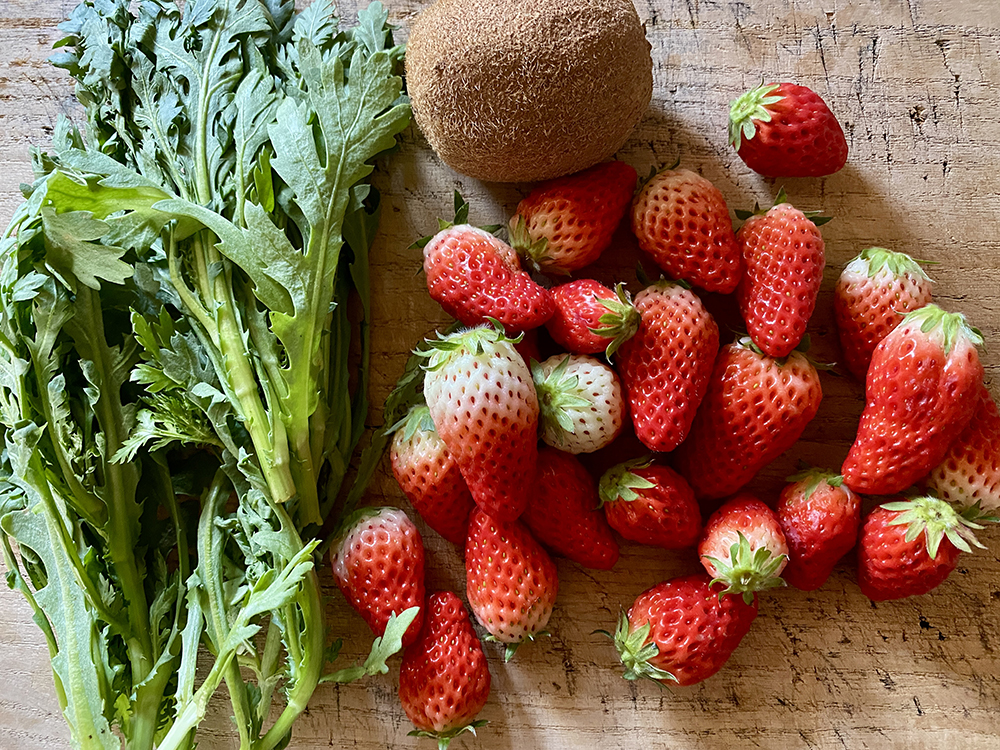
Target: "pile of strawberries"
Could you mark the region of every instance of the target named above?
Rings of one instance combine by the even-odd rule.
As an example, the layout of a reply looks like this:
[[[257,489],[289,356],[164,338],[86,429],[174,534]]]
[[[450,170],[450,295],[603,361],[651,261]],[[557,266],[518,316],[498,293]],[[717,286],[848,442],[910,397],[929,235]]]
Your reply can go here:
[[[763,499],[741,490],[761,469],[792,447],[819,409],[822,391],[817,364],[807,356],[805,335],[826,266],[819,221],[785,201],[749,216],[735,233],[725,198],[706,178],[676,167],[656,172],[635,194],[636,172],[623,162],[610,162],[539,186],[520,203],[509,227],[510,244],[463,221],[445,226],[423,247],[428,293],[460,324],[423,345],[423,398],[396,429],[391,449],[392,472],[412,506],[435,532],[464,549],[468,607],[490,639],[505,644],[507,660],[521,643],[543,634],[557,598],[557,572],[550,553],[584,566],[608,570],[619,560],[618,539],[670,549],[695,549],[706,572],[659,583],[639,596],[611,634],[629,680],[641,677],[688,686],[718,672],[748,631],[758,611],[758,592],[787,583],[807,591],[822,586],[841,557],[856,547],[859,587],[873,601],[923,594],[944,581],[1000,502],[1000,414],[983,382],[978,332],[931,302],[931,282],[913,259],[878,247],[866,250],[844,268],[834,295],[845,368],[866,385],[866,401],[854,444],[839,472],[816,468],[791,477],[780,497]],[[436,737],[442,747],[474,722],[490,691],[489,669],[468,613],[454,592],[425,595],[423,547],[415,524],[398,508],[363,509],[342,531],[332,557],[335,577],[350,602],[381,635],[391,614],[421,607],[405,636],[399,692],[404,709],[421,734]],[[730,139],[749,166],[768,175],[823,175],[840,169],[848,154],[842,130],[822,100],[806,88],[782,83],[749,92],[732,104]],[[666,275],[634,295],[583,277],[544,286],[525,269],[556,279],[575,274],[598,259],[627,213],[640,248]],[[721,346],[719,327],[694,289],[735,295],[747,332]],[[629,425],[647,452],[617,463],[596,479],[578,457],[606,449]],[[864,519],[860,494],[884,496]]]

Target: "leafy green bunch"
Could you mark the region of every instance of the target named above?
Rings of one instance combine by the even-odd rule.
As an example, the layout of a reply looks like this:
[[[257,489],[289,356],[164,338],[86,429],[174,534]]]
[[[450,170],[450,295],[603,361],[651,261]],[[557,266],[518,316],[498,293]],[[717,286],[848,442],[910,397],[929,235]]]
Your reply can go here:
[[[386,444],[380,432],[361,453],[352,484],[345,481],[366,429],[370,305],[368,254],[379,219],[379,197],[367,182],[375,158],[393,149],[411,114],[397,72],[402,55],[378,1],[359,14],[357,26],[343,31],[329,0],[295,13],[293,0],[140,0],[84,0],[66,23],[54,62],[72,75],[88,120],[83,133],[64,120],[56,128],[51,152],[33,151],[35,177],[0,244],[0,527],[9,584],[23,592],[49,645],[57,692],[76,747],[97,748],[190,748],[213,692],[226,683],[242,748],[268,750],[288,744],[292,724],[313,694],[326,660],[323,610],[313,559],[321,527],[355,506]],[[339,681],[380,670],[399,639],[390,631],[363,666],[334,673]],[[211,655],[208,671],[197,666],[199,647]],[[394,625],[401,636],[413,614]],[[273,702],[283,708],[268,726]]]

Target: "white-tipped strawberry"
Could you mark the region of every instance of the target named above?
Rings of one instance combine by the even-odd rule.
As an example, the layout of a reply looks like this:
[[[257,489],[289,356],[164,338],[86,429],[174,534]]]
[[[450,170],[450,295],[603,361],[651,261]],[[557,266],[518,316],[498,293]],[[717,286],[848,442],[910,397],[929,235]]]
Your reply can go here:
[[[904,253],[892,252],[883,248],[873,247],[865,250],[845,266],[835,289],[834,306],[836,321],[845,363],[850,372],[863,382],[875,348],[902,320],[907,313],[928,304],[932,297],[932,282],[917,262]]]
[[[978,505],[984,511],[1000,511],[1000,412],[987,387],[981,384],[978,405],[971,420],[965,429],[951,445],[944,459],[931,473],[926,482],[927,486],[938,494],[940,498],[964,509]]]
[[[764,503],[749,493],[741,493],[729,500],[710,517],[704,528],[698,552],[706,571],[713,577],[713,584],[722,583],[725,587],[723,594],[741,594],[748,604],[752,602],[754,592],[785,585],[784,581],[779,577],[788,560],[788,547],[776,514]]]
[[[539,402],[541,439],[547,444],[570,454],[591,453],[611,443],[623,427],[625,408],[624,398],[618,377],[612,369],[591,356],[579,355],[555,355],[540,363],[532,361],[531,370]]]
[[[529,368],[514,348],[514,341],[506,337],[500,329],[486,326],[456,331],[431,342],[425,367],[424,395],[437,432],[455,459],[475,502],[497,520],[513,521],[520,516],[527,504],[535,478],[537,458],[538,403]]]

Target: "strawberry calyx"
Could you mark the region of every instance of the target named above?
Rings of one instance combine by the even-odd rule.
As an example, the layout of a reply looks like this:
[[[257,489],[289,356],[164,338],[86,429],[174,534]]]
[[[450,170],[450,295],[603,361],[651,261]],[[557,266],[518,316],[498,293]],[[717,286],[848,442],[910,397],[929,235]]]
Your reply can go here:
[[[454,193],[454,218],[450,221],[438,218],[438,232],[445,230],[454,226],[463,225],[468,223],[469,208],[469,203],[464,199],[457,189]],[[431,234],[420,238],[410,245],[408,249],[421,249],[425,247],[435,235]],[[490,234],[494,234],[502,227],[499,225],[485,225],[478,228]]]
[[[656,486],[653,482],[634,473],[631,469],[646,468],[652,464],[652,456],[646,456],[621,463],[607,470],[602,476],[599,482],[599,508],[608,503],[619,501],[631,502],[640,498],[637,490],[650,489]]]
[[[959,313],[949,313],[932,302],[925,306],[917,309],[907,314],[900,323],[899,327],[911,324],[916,324],[921,332],[930,336],[939,344],[946,355],[950,353],[955,344],[962,338],[974,345],[983,345],[983,338],[981,332],[976,328],[969,326],[963,314]]]
[[[539,362],[531,360],[530,367],[539,404],[539,427],[542,432],[550,431],[556,435],[560,444],[564,444],[566,434],[574,433],[575,420],[572,415],[574,411],[588,408],[592,403],[581,395],[586,389],[580,387],[579,377],[575,375],[566,375],[571,356],[567,354],[547,376]],[[557,424],[559,429],[553,429]]]
[[[457,736],[462,734],[468,732],[475,736],[476,730],[488,724],[488,720],[480,719],[463,726],[446,730],[442,732],[438,732],[426,730],[413,730],[408,733],[408,736],[431,738],[437,741],[438,745],[438,750],[446,750],[453,739]]]
[[[605,351],[606,357],[610,362],[620,346],[637,332],[640,322],[641,316],[632,303],[630,295],[626,289],[624,283],[619,282],[614,288],[616,299],[606,299],[595,296],[595,300],[609,311],[601,315],[599,319],[600,327],[589,329],[591,333],[611,339]]]
[[[412,353],[427,360],[423,367],[425,371],[432,371],[440,368],[456,353],[465,353],[477,357],[485,355],[486,346],[505,342],[512,345],[520,342],[523,337],[523,332],[515,337],[507,336],[503,324],[492,318],[488,318],[489,323],[469,328],[463,328],[444,334],[437,332],[438,339],[426,339],[424,343],[425,348],[416,349]]]
[[[906,253],[896,252],[880,247],[871,247],[864,250],[847,264],[845,270],[853,273],[866,274],[869,278],[873,278],[885,270],[891,277],[898,278],[907,274],[911,274],[929,281],[931,280],[919,263],[923,262],[916,260]]]
[[[974,530],[985,528],[979,521],[987,520],[992,517],[981,515],[981,509],[961,513],[945,501],[930,495],[923,495],[900,501],[896,501],[883,504],[881,508],[898,514],[887,525],[907,525],[905,540],[910,543],[923,534],[928,554],[931,559],[935,559],[942,539],[946,538],[959,550],[972,553],[971,546],[986,548],[976,538]]]
[[[525,634],[521,641],[509,642],[502,641],[494,635],[490,634],[485,635],[483,640],[496,643],[502,643],[505,645],[504,660],[505,663],[509,662],[523,643],[527,641],[534,641],[541,636],[551,636],[551,632],[546,630],[542,630],[534,633],[529,633]]]
[[[810,467],[789,476],[785,478],[787,482],[804,482],[803,491],[803,499],[807,501],[822,484],[835,488],[842,486],[844,477],[829,470],[815,467]]]
[[[547,265],[546,261],[550,260],[551,256],[548,250],[548,240],[545,236],[536,240],[532,238],[528,230],[525,218],[521,215],[516,215],[516,222],[512,218],[510,226],[510,245],[524,261],[534,272],[555,271],[562,274],[569,275],[568,271]]]
[[[781,101],[786,97],[774,94],[781,84],[767,84],[746,92],[731,102],[730,107],[728,130],[730,144],[739,151],[741,147],[743,137],[750,141],[756,134],[756,122],[770,122],[772,118],[772,113],[768,106]]]
[[[650,660],[659,655],[659,649],[655,642],[648,640],[652,625],[648,622],[633,631],[626,613],[622,612],[619,618],[614,636],[604,631],[598,631],[612,638],[620,659],[625,669],[623,676],[626,680],[649,679],[659,684],[678,681],[675,675],[650,663]]]
[[[785,581],[777,574],[781,566],[788,556],[783,554],[775,556],[765,545],[753,550],[749,541],[741,532],[737,531],[738,540],[729,549],[729,562],[704,554],[702,558],[712,563],[717,575],[710,583],[710,588],[720,583],[726,587],[719,592],[719,597],[730,594],[741,594],[748,605],[753,603],[753,593],[786,585]]]
[[[409,441],[417,431],[425,433],[432,432],[436,434],[436,429],[431,418],[429,409],[425,403],[412,405],[404,417],[386,429],[385,434],[389,435],[403,429],[403,440]]]
[[[744,221],[754,216],[761,216],[767,214],[770,210],[779,205],[787,203],[791,205],[784,187],[780,187],[772,205],[768,207],[762,207],[759,201],[755,201],[753,210],[739,209],[734,209],[734,213],[739,220]],[[821,226],[832,220],[833,216],[824,216],[820,210],[801,211],[800,209],[795,209],[798,210],[817,227]]]

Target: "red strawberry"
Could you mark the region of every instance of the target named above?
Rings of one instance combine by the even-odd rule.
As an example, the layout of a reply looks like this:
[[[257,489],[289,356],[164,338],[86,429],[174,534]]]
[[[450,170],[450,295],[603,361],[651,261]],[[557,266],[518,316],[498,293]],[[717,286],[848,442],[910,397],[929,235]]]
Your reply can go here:
[[[780,575],[788,561],[788,547],[776,514],[767,505],[749,493],[742,493],[725,502],[707,521],[698,548],[699,559],[714,582],[724,584],[723,594],[740,594],[748,605],[754,600],[755,592],[785,585]]]
[[[701,530],[701,513],[693,492],[685,480],[669,467],[652,463],[650,458],[638,458],[613,467],[602,476],[599,489],[601,502],[610,525],[629,541],[672,549],[692,547],[697,543]]]
[[[590,356],[561,354],[551,357],[541,363],[533,362],[531,369],[540,408],[539,426],[543,442],[570,454],[591,453],[611,443],[621,431],[626,417],[624,399],[618,377],[610,367]]]
[[[520,202],[509,224],[512,245],[528,264],[545,273],[567,274],[593,263],[610,244],[613,233],[625,214],[635,188],[637,175],[632,167],[619,161],[611,161],[594,166],[581,172],[542,183]]]
[[[865,250],[845,267],[838,281],[834,298],[836,321],[846,366],[855,377],[863,381],[874,351],[879,342],[901,322],[905,314],[930,303],[932,295],[932,282],[915,260],[905,254],[874,247]]]
[[[743,161],[754,171],[764,176],[777,177],[814,177],[834,174],[845,165],[848,154],[848,146],[841,126],[822,98],[807,87],[789,83],[767,84],[745,93],[731,103],[729,122],[729,139]]]
[[[978,505],[984,510],[995,511],[1000,508],[1000,412],[988,389],[983,384],[980,388],[979,402],[967,427],[951,445],[945,459],[931,472],[926,485],[938,494],[941,498],[962,508]]]
[[[555,305],[555,312],[546,323],[546,327],[555,342],[570,352],[581,354],[594,354],[606,351],[609,357],[613,356],[620,343],[633,335],[639,324],[639,316],[622,284],[617,285],[615,292],[594,280],[584,279],[566,283],[553,288],[551,292]],[[610,322],[611,318],[601,320],[610,314],[614,317],[614,326]],[[593,332],[598,329],[603,330],[604,335]]]
[[[403,424],[396,430],[390,447],[390,461],[394,477],[408,500],[428,525],[448,541],[458,545],[464,544],[468,519],[474,502],[455,460],[435,430],[428,408],[424,404],[411,408]]]
[[[858,546],[858,578],[862,593],[874,602],[924,594],[942,583],[956,566],[960,551],[971,552],[970,543],[982,548],[971,530],[983,528],[979,524],[960,515],[947,502],[927,496],[907,500],[900,498],[873,510],[865,519]]]
[[[716,323],[697,295],[680,284],[662,280],[646,288],[636,296],[634,305],[640,316],[639,328],[635,335],[622,343],[618,351],[616,363],[627,397],[636,435],[648,449],[660,452],[671,451],[685,439],[707,386],[713,363],[719,348],[719,333]]]
[[[737,298],[742,316],[752,339],[763,352],[774,357],[787,357],[801,341],[815,306],[825,266],[824,242],[814,222],[802,212],[785,202],[783,193],[779,193],[777,204],[765,213],[752,216],[743,224],[736,235],[741,251],[744,271],[737,290]]]
[[[520,522],[503,522],[492,518],[478,508],[472,512],[465,552],[467,595],[472,612],[494,640],[507,644],[505,660],[509,660],[523,640],[532,640],[543,632],[552,612],[558,590],[558,581],[556,568],[550,557]]]
[[[783,489],[779,499],[776,512],[789,549],[789,562],[783,573],[785,581],[799,589],[809,591],[817,589],[823,585],[840,559],[853,548],[858,538],[861,516],[861,502],[857,495],[844,485],[842,477],[816,468],[788,478],[792,482]]]
[[[487,232],[467,224],[459,224],[443,229],[424,246],[424,267],[430,296],[441,305],[448,314],[469,326],[485,323],[489,317],[497,320],[512,331],[522,331],[541,326],[551,315],[555,307],[549,293],[533,281],[520,267],[516,253],[512,248]]]
[[[453,456],[476,503],[499,520],[514,520],[523,512],[534,477],[537,452],[538,404],[529,368],[502,332],[488,327],[459,330],[431,342],[424,382],[424,395],[437,432]]]
[[[400,667],[399,684],[399,697],[405,713],[417,728],[411,735],[430,737],[439,741],[439,748],[446,748],[452,738],[466,731],[476,734],[474,730],[487,722],[474,720],[486,703],[490,692],[491,677],[486,659],[462,601],[452,592],[439,592],[429,596],[426,603],[424,624],[418,639],[405,650]]]
[[[980,394],[983,372],[976,348],[982,341],[981,335],[966,324],[964,315],[946,312],[933,303],[910,313],[877,347],[868,370],[866,384],[866,402],[855,441],[842,467],[845,483],[858,493],[893,494],[903,491],[925,476],[943,460],[952,442],[959,436],[971,419]]]
[[[633,680],[643,677],[662,682],[670,682],[685,686],[701,682],[719,671],[745,636],[757,614],[758,606],[755,596],[749,605],[739,596],[722,596],[710,585],[709,576],[696,574],[665,581],[643,592],[619,621],[614,640],[621,660],[626,669],[624,678]]]
[[[735,290],[741,274],[740,251],[736,242],[728,207],[720,191],[707,179],[689,170],[668,169],[659,172],[646,182],[634,200],[632,210],[632,228],[641,249],[650,254],[659,267],[672,277],[684,280],[709,292],[731,293]]]
[[[692,426],[690,437],[675,453],[675,465],[691,485],[699,498],[714,499],[732,494],[749,482],[757,472],[791,447],[818,411],[822,396],[819,376],[813,364],[800,352],[794,352],[785,360],[777,360],[761,353],[746,336],[734,343],[723,347],[715,364],[706,396]]]
[[[567,453],[547,447],[540,450],[538,460],[538,478],[529,504],[521,519],[536,538],[557,553],[585,567],[605,570],[613,568],[619,556],[619,549],[604,514],[600,509],[596,483],[577,458]]]
[[[364,619],[377,636],[383,635],[390,616],[424,603],[424,548],[418,529],[402,510],[390,507],[361,509],[347,519],[333,547],[331,562],[335,581],[349,603]],[[419,633],[424,613],[422,608],[403,636],[403,646],[413,643]]]

